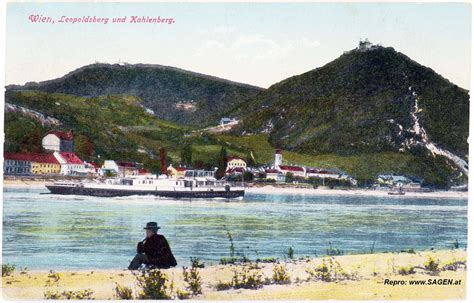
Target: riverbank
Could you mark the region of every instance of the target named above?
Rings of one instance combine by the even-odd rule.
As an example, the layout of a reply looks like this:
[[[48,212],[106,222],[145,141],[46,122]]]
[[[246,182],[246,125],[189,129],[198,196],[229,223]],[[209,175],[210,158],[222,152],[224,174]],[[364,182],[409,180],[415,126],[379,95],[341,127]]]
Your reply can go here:
[[[336,196],[334,195],[342,196],[346,195],[353,196],[378,196],[389,197],[387,191],[380,190],[364,189],[354,188],[356,189],[332,189],[319,187],[315,189],[311,188],[294,187],[273,185],[266,185],[262,186],[254,186],[246,188],[246,193],[259,194],[295,195]],[[52,183],[57,179],[25,179],[18,178],[14,179],[4,179],[3,186],[7,188],[20,188],[45,189],[45,184]],[[432,198],[455,198],[468,199],[468,192],[446,191],[434,191],[432,192],[407,192],[402,196],[397,195],[391,197]]]
[[[252,266],[252,271],[258,271],[270,281],[258,289],[241,289],[217,290],[216,287],[219,282],[228,282],[232,280],[234,269],[238,272],[242,270],[242,265],[219,265],[206,267],[199,270],[202,282],[203,294],[191,298],[199,300],[301,300],[305,299],[318,300],[327,299],[346,300],[350,299],[357,300],[387,299],[392,300],[431,300],[464,299],[466,295],[466,270],[464,265],[466,261],[466,250],[454,250],[432,251],[409,253],[386,253],[338,256],[332,257],[333,265],[339,263],[340,267],[335,266],[337,272],[348,279],[336,279],[326,282],[313,278],[307,273],[307,269],[313,269],[322,264],[324,258],[315,258],[284,262],[291,283],[282,285],[274,283],[272,280],[274,263],[260,263]],[[91,297],[95,299],[117,299],[114,294],[116,284],[129,287],[136,293],[139,289],[136,284],[134,275],[128,270],[84,270],[79,271],[64,271],[53,273],[46,271],[15,271],[9,276],[2,278],[3,298],[15,300],[31,300],[44,299],[45,292],[79,291],[88,289],[92,291]],[[186,289],[181,267],[162,271],[174,282],[174,291]],[[443,270],[433,271],[425,269],[425,264],[430,258]],[[450,285],[426,285],[430,279],[440,283],[453,283]],[[410,281],[424,281],[425,285],[410,285]],[[413,266],[412,270],[405,274],[402,269],[408,269]],[[405,285],[391,285],[395,283],[405,283]],[[327,265],[330,260],[325,257]],[[451,265],[458,264],[457,268]]]
[[[388,195],[388,191],[380,190],[354,188],[356,189],[344,189],[314,188],[282,187],[270,185],[265,185],[267,186],[251,187],[246,188],[246,193],[261,194],[293,195],[317,195],[326,196],[324,195],[332,196],[336,195],[341,196],[347,195],[354,196],[372,196],[395,197],[399,198],[403,197],[436,198],[468,198],[468,192],[446,191],[420,192],[406,192],[405,195],[394,195],[392,196]]]

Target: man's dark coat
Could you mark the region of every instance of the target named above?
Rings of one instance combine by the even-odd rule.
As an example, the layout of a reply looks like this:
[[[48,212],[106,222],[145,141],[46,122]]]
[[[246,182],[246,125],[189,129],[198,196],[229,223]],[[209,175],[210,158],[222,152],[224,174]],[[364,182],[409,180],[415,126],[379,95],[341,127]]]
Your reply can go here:
[[[139,242],[137,246],[137,253],[144,253],[150,261],[150,264],[154,265],[160,268],[166,268],[173,267],[177,265],[175,258],[172,253],[168,243],[166,239],[163,235],[155,234],[150,237],[144,240],[144,242]]]

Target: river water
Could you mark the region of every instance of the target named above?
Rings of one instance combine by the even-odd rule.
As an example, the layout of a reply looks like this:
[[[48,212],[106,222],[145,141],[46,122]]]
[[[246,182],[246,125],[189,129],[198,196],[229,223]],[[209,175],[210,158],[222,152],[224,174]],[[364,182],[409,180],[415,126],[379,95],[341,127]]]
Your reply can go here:
[[[207,263],[217,264],[221,258],[230,256],[227,229],[233,237],[236,254],[244,255],[251,259],[267,257],[284,258],[289,247],[293,248],[296,257],[325,255],[330,246],[342,250],[344,254],[374,251],[378,252],[407,250],[448,249],[456,238],[461,247],[465,248],[467,240],[467,199],[387,197],[275,195],[247,194],[243,200],[230,201],[222,200],[167,200],[154,197],[100,198],[95,197],[48,195],[46,189],[5,188],[3,204],[3,262],[38,270],[83,269],[125,269],[135,252],[136,243],[144,238],[143,226],[149,221],[157,221],[161,227],[160,232],[166,236],[180,266],[189,265],[189,257],[199,257]]]

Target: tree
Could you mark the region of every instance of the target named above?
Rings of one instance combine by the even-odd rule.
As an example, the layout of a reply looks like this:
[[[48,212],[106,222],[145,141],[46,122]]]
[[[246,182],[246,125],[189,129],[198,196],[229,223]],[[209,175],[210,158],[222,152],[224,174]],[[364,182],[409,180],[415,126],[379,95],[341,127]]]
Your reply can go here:
[[[254,156],[252,151],[251,151],[247,154],[246,161],[247,166],[248,166],[252,167],[256,165],[255,157]]]
[[[227,152],[225,147],[222,147],[220,153],[218,160],[218,168],[216,174],[217,179],[220,179],[224,177],[226,169],[227,163]]]
[[[294,174],[290,172],[287,172],[285,178],[285,182],[290,183],[294,181]]]
[[[26,134],[22,139],[20,146],[21,153],[22,152],[32,152],[37,153],[42,152],[42,146],[41,142],[42,138],[41,129],[36,127],[34,128],[29,130]]]
[[[252,181],[254,179],[254,175],[250,172],[249,171],[245,171],[243,175],[244,182],[245,181]]]
[[[192,162],[192,145],[188,143],[189,144],[185,144],[180,153],[181,163],[182,164],[186,166],[191,166]]]
[[[89,161],[92,160],[93,154],[93,144],[88,136],[82,135],[77,135],[74,139],[74,141],[75,151],[80,158],[84,159]]]

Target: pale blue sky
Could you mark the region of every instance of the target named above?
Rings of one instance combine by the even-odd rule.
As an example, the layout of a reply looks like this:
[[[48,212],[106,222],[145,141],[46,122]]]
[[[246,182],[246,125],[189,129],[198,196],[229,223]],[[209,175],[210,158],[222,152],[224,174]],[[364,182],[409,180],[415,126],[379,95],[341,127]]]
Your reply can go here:
[[[471,25],[471,13],[469,4],[442,3],[408,4],[300,3],[296,4],[280,3],[229,4],[203,3],[143,3],[139,4],[115,3],[12,3],[7,6],[6,84],[23,84],[29,81],[41,81],[59,77],[78,67],[98,61],[112,63],[118,62],[162,64],[177,67],[263,87],[267,87],[286,78],[321,66],[340,56],[344,51],[356,48],[359,38],[368,38],[371,42],[393,47],[420,63],[430,67],[443,76],[461,87],[468,88],[470,83]],[[70,17],[95,16],[112,18],[135,15],[173,17],[177,21],[171,25],[139,24],[33,24],[28,21],[28,15],[37,13],[57,19],[64,15]]]

